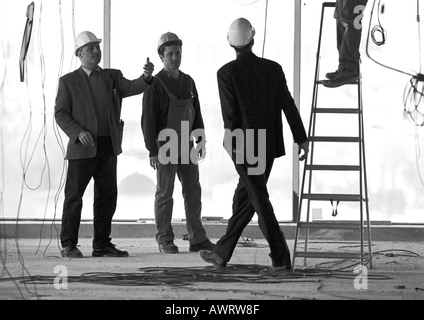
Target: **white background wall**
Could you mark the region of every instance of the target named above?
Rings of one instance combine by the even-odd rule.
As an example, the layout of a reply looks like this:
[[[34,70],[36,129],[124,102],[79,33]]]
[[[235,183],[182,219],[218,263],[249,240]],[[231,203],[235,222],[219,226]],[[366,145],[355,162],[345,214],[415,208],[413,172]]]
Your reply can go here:
[[[34,27],[27,59],[26,83],[19,82],[19,56],[26,18],[25,14],[29,1],[3,1],[0,16],[0,42],[2,59],[0,65],[1,94],[0,103],[0,156],[2,203],[2,216],[8,218],[60,218],[63,199],[63,156],[61,145],[67,143],[67,138],[61,133],[62,142],[55,133],[53,110],[58,77],[77,68],[79,63],[72,54],[74,33],[89,29],[99,37],[103,37],[103,4],[102,0],[80,1],[35,1]],[[147,1],[121,0],[112,2],[111,67],[121,69],[126,77],[130,79],[138,77],[147,56],[155,65],[156,73],[162,68],[156,49],[157,41],[162,33],[169,31],[177,33],[184,41],[181,70],[191,75],[196,82],[208,137],[208,157],[200,166],[203,195],[204,216],[230,217],[232,196],[237,180],[232,164],[222,149],[222,123],[216,81],[217,68],[236,57],[226,41],[226,33],[231,22],[238,17],[245,17],[251,21],[256,30],[254,53],[261,57],[265,38],[264,57],[275,60],[283,65],[290,89],[293,85],[294,1],[268,0],[268,13],[264,38],[266,0],[215,0]],[[423,222],[424,186],[418,174],[424,174],[422,131],[403,119],[402,96],[409,77],[376,64],[366,55],[368,24],[373,1],[369,1],[365,14],[362,47],[366,154],[371,220],[388,220],[396,222]],[[115,219],[153,218],[155,172],[149,167],[140,125],[142,95],[124,100],[122,117],[126,123],[123,150],[118,160],[119,198]],[[388,43],[382,47],[369,46],[372,56],[384,63],[415,74],[419,71],[418,39],[415,0],[398,2],[387,0],[385,13],[380,19],[388,32]],[[302,77],[300,110],[308,130],[321,6],[320,0],[302,1]],[[269,184],[270,193],[278,220],[291,220],[292,139],[290,131],[285,128],[287,156],[277,160]],[[335,23],[330,14],[326,20],[321,61],[321,74],[337,69],[337,56],[335,36]],[[321,103],[336,106],[348,106],[356,98],[348,87],[320,92]],[[350,178],[327,175],[316,180],[321,186],[337,191],[348,187]],[[338,130],[354,130],[357,124],[348,119],[329,119],[320,124],[323,132]],[[350,150],[327,147],[321,151],[323,159],[344,162],[352,161],[352,154]],[[83,219],[92,218],[92,188],[90,184],[84,199]],[[174,218],[184,218],[181,190],[177,182]],[[339,218],[352,218],[352,207],[340,205]],[[325,216],[332,214],[328,203],[317,204]]]

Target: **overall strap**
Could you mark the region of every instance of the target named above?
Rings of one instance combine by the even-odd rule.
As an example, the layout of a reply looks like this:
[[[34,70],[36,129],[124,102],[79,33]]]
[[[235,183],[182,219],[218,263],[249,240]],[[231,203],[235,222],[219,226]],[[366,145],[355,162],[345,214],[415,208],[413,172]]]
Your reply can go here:
[[[177,99],[170,91],[163,81],[158,77],[156,77],[154,78],[160,82],[163,87],[166,93],[171,100],[173,100]]]

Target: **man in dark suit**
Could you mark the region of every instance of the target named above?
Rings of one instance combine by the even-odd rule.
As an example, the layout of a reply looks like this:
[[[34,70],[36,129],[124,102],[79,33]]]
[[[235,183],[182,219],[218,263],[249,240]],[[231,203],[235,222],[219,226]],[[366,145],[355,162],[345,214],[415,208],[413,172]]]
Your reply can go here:
[[[270,246],[270,255],[272,262],[271,272],[291,269],[290,254],[284,235],[281,230],[269,198],[267,183],[275,159],[284,155],[285,151],[282,130],[282,111],[283,111],[293,134],[294,140],[299,146],[299,154],[303,152],[300,160],[306,159],[309,147],[305,130],[299,112],[287,87],[285,76],[281,66],[275,62],[257,57],[252,51],[255,31],[248,20],[241,18],[236,20],[231,24],[228,36],[229,43],[235,49],[237,58],[223,66],[217,73],[219,91],[225,131],[224,142],[225,149],[230,153],[239,177],[239,181],[233,197],[232,215],[228,222],[226,233],[216,244],[213,251],[204,250],[200,252],[202,259],[218,268],[224,268],[231,257],[239,239],[244,229],[251,220],[256,211],[260,228]],[[257,155],[255,163],[252,154]]]
[[[90,31],[84,31],[77,36],[75,44],[75,55],[80,58],[82,66],[76,70],[60,77],[55,107],[55,119],[60,128],[64,131],[69,138],[66,155],[68,162],[68,170],[65,188],[65,198],[63,206],[62,224],[60,237],[62,246],[62,256],[72,258],[80,258],[84,256],[77,247],[83,195],[90,180],[94,178],[94,235],[92,256],[103,256],[124,257],[128,256],[128,252],[119,250],[112,244],[110,236],[111,232],[112,218],[116,209],[117,195],[117,181],[116,177],[117,157],[122,151],[121,146],[124,123],[121,119],[122,98],[140,94],[148,88],[152,81],[153,64],[147,61],[144,67],[144,74],[137,79],[131,81],[125,78],[120,70],[108,69],[103,69],[98,66],[101,60],[100,40]]]

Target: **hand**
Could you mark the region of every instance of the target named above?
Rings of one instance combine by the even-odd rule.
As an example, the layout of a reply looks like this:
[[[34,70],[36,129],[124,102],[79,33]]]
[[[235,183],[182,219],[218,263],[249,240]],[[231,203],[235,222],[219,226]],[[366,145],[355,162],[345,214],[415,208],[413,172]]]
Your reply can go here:
[[[149,158],[150,162],[150,166],[155,170],[158,170],[159,166],[159,160],[158,156],[153,156],[155,157],[151,157]]]
[[[310,142],[306,141],[305,142],[299,145],[299,149],[298,154],[300,155],[302,150],[304,151],[302,156],[298,159],[301,161],[302,161],[306,160],[309,152],[309,143]]]
[[[83,131],[79,133],[78,138],[84,147],[94,147],[95,145],[95,141],[91,133],[86,131]]]
[[[146,64],[144,66],[144,72],[143,76],[146,81],[148,81],[152,78],[153,70],[154,72],[154,67],[153,63],[150,62],[149,58],[146,59]]]

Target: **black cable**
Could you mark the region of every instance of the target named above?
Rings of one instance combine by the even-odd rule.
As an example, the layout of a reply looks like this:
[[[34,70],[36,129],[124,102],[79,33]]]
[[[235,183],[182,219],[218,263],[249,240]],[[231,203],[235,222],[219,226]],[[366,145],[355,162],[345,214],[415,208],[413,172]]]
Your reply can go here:
[[[415,76],[413,74],[400,70],[390,66],[384,64],[378,61],[372,57],[369,51],[370,45],[371,30],[372,32],[373,28],[371,27],[374,15],[375,8],[376,4],[376,0],[374,0],[370,16],[369,25],[369,30],[367,38],[366,47],[366,53],[369,58],[370,59],[377,64],[383,67],[406,75],[413,76]]]
[[[67,276],[67,283],[86,283],[98,285],[129,286],[137,286],[141,287],[152,286],[168,286],[182,288],[200,283],[241,283],[274,284],[292,282],[317,282],[317,277],[348,279],[354,279],[358,276],[351,272],[335,271],[331,271],[323,269],[305,269],[288,273],[269,275],[261,273],[269,267],[257,265],[229,265],[224,269],[216,269],[212,267],[152,267],[138,268],[139,272],[126,273],[96,272],[85,273],[78,276]],[[38,284],[53,284],[57,276],[36,276],[14,278],[15,281],[19,281],[23,283],[30,282]],[[368,274],[368,279],[375,280],[386,280],[392,278],[384,275],[378,275]],[[0,279],[0,282],[6,281],[10,281],[10,279]]]
[[[378,7],[377,20],[378,18],[378,25],[374,26],[371,31],[371,33],[372,41],[378,46],[384,45],[386,43],[387,33],[387,32],[383,27],[380,20],[380,13],[384,15],[385,5],[381,6],[381,0],[379,0]],[[376,35],[378,35],[380,39],[377,39]]]

